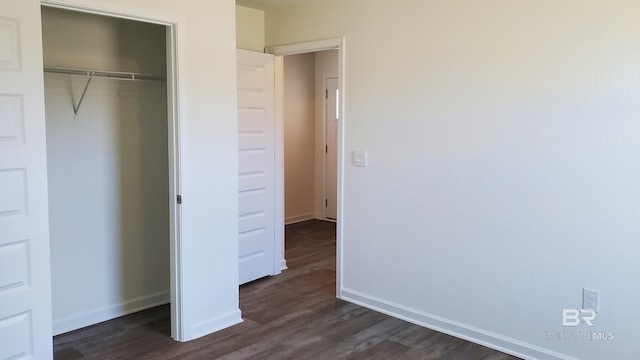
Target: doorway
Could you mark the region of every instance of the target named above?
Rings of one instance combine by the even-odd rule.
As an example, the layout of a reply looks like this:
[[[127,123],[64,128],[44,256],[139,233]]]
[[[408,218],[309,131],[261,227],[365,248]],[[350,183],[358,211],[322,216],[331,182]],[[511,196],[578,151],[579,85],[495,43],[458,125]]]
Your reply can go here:
[[[337,140],[338,128],[336,98],[338,83],[338,50],[326,50],[322,51],[283,56],[283,64],[284,84],[283,89],[285,200],[285,224],[288,225],[313,219],[332,221],[337,220]]]
[[[342,37],[322,40],[267,47],[265,52],[276,55],[276,94],[283,94],[284,76],[283,59],[285,56],[318,52],[329,50],[337,51],[337,69],[338,87],[342,90],[337,93],[338,99],[337,110],[338,118],[342,120],[337,124],[337,143],[336,141],[337,155],[337,175],[336,228],[336,297],[341,299],[342,279],[343,224],[342,221],[343,183],[344,155],[343,133],[345,124],[344,107],[345,109],[344,72],[344,68],[345,58],[344,53],[345,39]],[[278,108],[278,101],[276,106],[276,118],[283,118],[283,110]],[[326,133],[322,130],[321,134]],[[320,162],[321,166],[325,164]],[[280,152],[284,152],[282,148]]]
[[[92,281],[106,284],[87,293],[100,301],[79,306],[71,301],[56,300],[54,287],[54,333],[60,333],[162,304],[171,303],[171,336],[178,341],[182,338],[181,324],[182,314],[180,299],[180,228],[181,216],[179,204],[180,184],[180,147],[179,134],[182,118],[177,110],[179,86],[175,81],[177,63],[175,22],[143,16],[132,9],[122,9],[115,5],[111,8],[93,9],[48,4],[43,0],[42,11],[59,17],[72,16],[79,25],[94,24],[97,18],[101,24],[117,24],[134,27],[135,31],[96,32],[103,35],[99,42],[88,42],[95,54],[83,58],[93,64],[67,66],[64,62],[50,63],[45,52],[45,73],[49,81],[47,101],[47,137],[57,136],[48,149],[48,158],[59,160],[54,169],[62,180],[70,168],[57,167],[72,153],[86,161],[85,166],[71,161],[66,165],[71,168],[76,165],[77,176],[92,175],[94,182],[112,183],[107,186],[116,191],[120,201],[115,201],[112,193],[91,201],[81,196],[87,182],[49,192],[58,199],[51,202],[53,285],[56,286],[56,263],[63,268],[71,263],[74,269],[57,272],[77,275],[75,286],[90,282],[91,271],[82,271],[83,265],[90,269],[101,266],[83,253],[94,252],[103,258],[107,268],[122,263],[126,266],[116,266],[114,271],[101,271],[102,277]],[[76,242],[86,247],[82,251],[63,233],[70,228],[53,214],[62,212],[65,200],[71,207],[76,204],[76,213],[83,217],[106,205],[113,226],[93,228],[95,238],[107,232],[108,237],[121,239],[119,244],[109,244],[107,240],[94,247],[86,234]],[[132,34],[153,34],[151,41],[135,41],[137,45],[109,41],[126,38]],[[137,52],[148,52],[155,55],[157,61],[149,68],[144,68],[151,63],[129,56]],[[109,63],[99,56],[103,51],[127,54],[123,58]],[[65,136],[90,147],[72,149],[71,141],[64,141]],[[86,165],[100,158],[108,160],[101,166]],[[76,227],[91,227],[91,221],[77,221]],[[109,108],[108,104],[120,102],[125,105],[119,108]],[[132,75],[129,81],[116,81],[112,79]],[[146,120],[136,123],[126,121],[136,117]],[[105,127],[104,118],[117,120]],[[78,76],[76,70],[87,70],[84,76]],[[152,42],[157,45],[155,50],[147,48]],[[53,180],[50,186],[65,183]],[[129,144],[129,149],[120,147],[123,143]],[[56,319],[56,307],[62,316]],[[57,224],[61,231],[55,234]]]
[[[239,208],[239,284],[243,284],[267,276],[279,274],[281,270],[287,268],[284,252],[284,241],[283,226],[314,219],[336,222],[337,216],[337,196],[338,94],[339,53],[336,48],[276,58],[272,55],[237,49]],[[335,114],[327,127],[326,117],[331,114]],[[279,68],[280,74],[274,78],[274,68]]]

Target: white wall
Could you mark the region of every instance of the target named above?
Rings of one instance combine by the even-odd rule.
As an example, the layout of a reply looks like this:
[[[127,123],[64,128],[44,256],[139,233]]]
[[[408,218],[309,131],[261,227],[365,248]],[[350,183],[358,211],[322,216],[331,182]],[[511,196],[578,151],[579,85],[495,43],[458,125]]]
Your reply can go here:
[[[284,145],[285,189],[285,223],[297,222],[314,218],[314,179],[315,121],[314,117],[315,95],[315,58],[314,53],[284,56]]]
[[[247,50],[259,52],[264,52],[265,38],[264,11],[254,9],[241,6],[236,6],[236,34],[237,48]]]
[[[52,278],[53,314],[54,334],[61,333],[116,317],[135,310],[169,302],[169,195],[166,98],[166,82],[129,82],[95,79],[88,90],[79,113],[79,121],[74,121],[72,103],[77,102],[86,81],[83,77],[47,74],[45,82]],[[44,65],[48,66],[151,73],[163,76],[166,68],[165,55],[165,27],[48,8],[42,10]]]
[[[636,94],[640,93],[640,26],[635,15],[640,11],[639,2],[619,0],[578,1],[439,1],[331,0],[301,4],[266,12],[267,46],[346,36],[344,157],[343,270],[342,296],[430,326],[530,358],[561,359],[634,359],[640,351],[633,308],[640,300],[638,254],[640,250],[640,195],[637,184],[640,173],[638,138],[640,107]],[[595,328],[562,328],[561,309],[580,307],[582,287],[599,289],[603,297]],[[545,332],[575,331],[613,331],[614,341],[545,340]],[[369,167],[356,169],[348,164],[353,149],[368,150]]]
[[[324,157],[326,140],[325,133],[325,93],[326,87],[325,78],[338,77],[338,50],[328,50],[315,53],[315,154],[315,165],[314,170],[315,184],[314,188],[315,206],[315,218],[320,219],[325,219],[325,170],[324,172],[325,164]]]

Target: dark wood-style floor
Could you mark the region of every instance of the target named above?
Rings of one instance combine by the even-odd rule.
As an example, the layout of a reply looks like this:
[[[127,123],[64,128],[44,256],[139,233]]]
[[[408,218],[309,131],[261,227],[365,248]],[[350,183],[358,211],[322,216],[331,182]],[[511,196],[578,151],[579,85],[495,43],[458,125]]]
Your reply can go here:
[[[512,360],[516,358],[485,347],[408,323],[335,298],[335,225],[329,222],[310,221],[286,227],[286,254],[288,269],[278,276],[263,279],[242,286],[240,290],[240,305],[244,319],[243,323],[208,336],[186,343],[175,342],[170,337],[170,315],[168,306],[162,306],[54,337],[54,359],[67,360],[86,358],[97,359],[279,359],[401,359]]]

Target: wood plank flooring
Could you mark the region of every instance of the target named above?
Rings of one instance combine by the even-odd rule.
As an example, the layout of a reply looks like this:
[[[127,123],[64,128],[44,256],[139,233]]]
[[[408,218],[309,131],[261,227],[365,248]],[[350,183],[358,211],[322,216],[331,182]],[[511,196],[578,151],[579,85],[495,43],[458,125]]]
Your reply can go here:
[[[278,276],[262,279],[242,286],[240,290],[240,305],[244,319],[243,323],[208,336],[186,343],[175,342],[170,337],[170,315],[168,306],[158,307],[54,337],[54,358],[60,360],[87,359],[227,359],[231,360],[244,359],[383,359],[432,360],[441,359],[464,360],[516,360],[516,358],[485,347],[408,323],[335,298],[335,225],[329,222],[311,221],[286,227],[286,254],[288,269]]]

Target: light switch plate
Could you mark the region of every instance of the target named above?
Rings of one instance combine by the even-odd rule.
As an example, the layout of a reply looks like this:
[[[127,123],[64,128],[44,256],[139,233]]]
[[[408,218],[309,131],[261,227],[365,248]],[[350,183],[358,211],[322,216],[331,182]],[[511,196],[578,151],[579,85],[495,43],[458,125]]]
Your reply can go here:
[[[360,167],[367,167],[367,151],[361,150],[354,150],[352,156],[352,160],[353,166]]]

